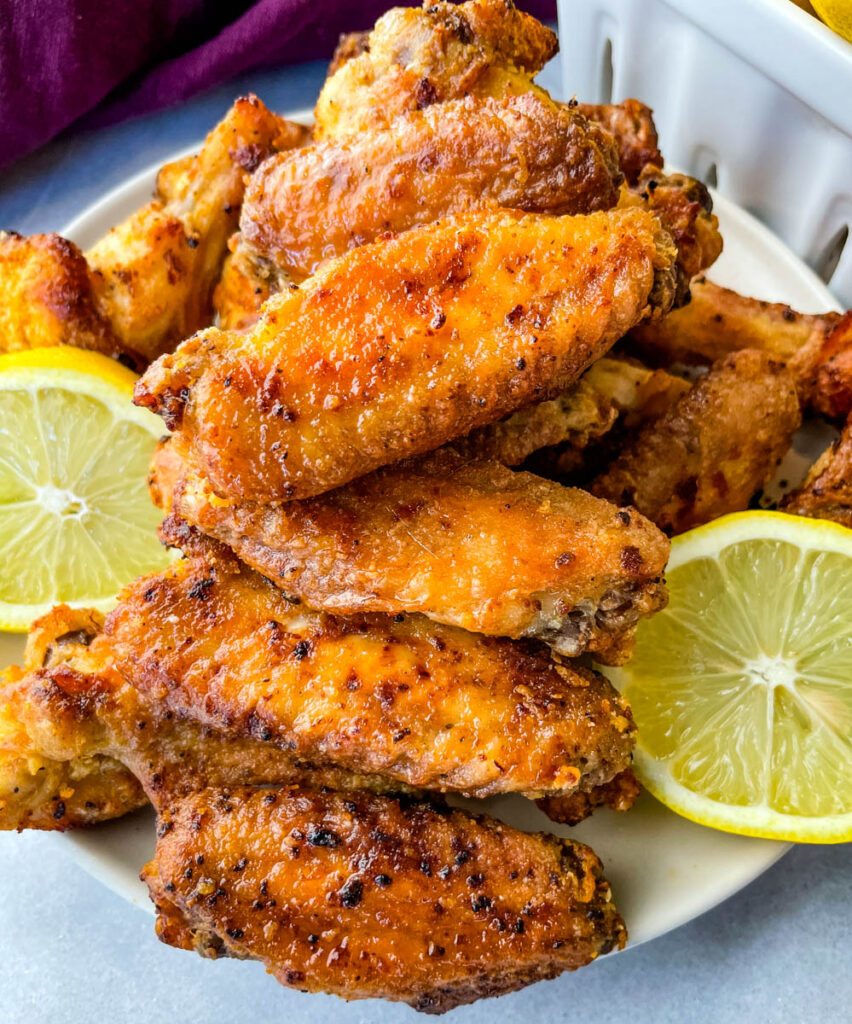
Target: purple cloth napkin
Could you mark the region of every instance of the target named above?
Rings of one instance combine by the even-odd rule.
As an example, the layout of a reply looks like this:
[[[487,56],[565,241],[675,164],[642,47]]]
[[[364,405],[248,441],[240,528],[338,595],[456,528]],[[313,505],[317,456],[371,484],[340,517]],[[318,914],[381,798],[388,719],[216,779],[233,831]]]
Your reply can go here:
[[[341,32],[368,28],[380,14],[395,4],[390,0],[324,0],[57,0],[0,0],[0,167],[20,157],[82,117],[87,127],[103,125],[178,103],[252,67],[329,58]],[[555,20],[555,0],[519,0],[519,6],[545,20]]]

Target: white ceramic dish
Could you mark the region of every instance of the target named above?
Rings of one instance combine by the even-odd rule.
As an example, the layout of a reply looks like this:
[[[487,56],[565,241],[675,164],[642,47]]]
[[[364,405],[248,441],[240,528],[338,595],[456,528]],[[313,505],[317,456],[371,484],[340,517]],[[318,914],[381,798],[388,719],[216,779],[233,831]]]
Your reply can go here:
[[[490,810],[519,827],[564,832],[589,843],[603,859],[620,909],[628,924],[633,946],[676,928],[732,895],[772,865],[788,849],[785,844],[734,836],[701,827],[674,815],[645,793],[629,815],[602,811],[572,831],[554,826],[529,802],[519,797],[489,800]],[[835,301],[815,275],[763,226],[735,206],[717,197],[717,208],[725,237],[726,251],[713,270],[714,279],[746,293],[786,302],[812,312],[836,307]],[[133,903],[151,910],[146,891],[137,875],[154,850],[153,813],[141,813],[89,830],[55,837],[87,871]],[[67,226],[63,233],[83,247],[89,246],[107,230],[149,199],[154,186],[156,169],[152,168],[128,181]],[[0,665],[19,660],[23,638],[0,634]],[[806,463],[801,457],[785,473],[801,472]],[[292,115],[310,117],[309,111]]]

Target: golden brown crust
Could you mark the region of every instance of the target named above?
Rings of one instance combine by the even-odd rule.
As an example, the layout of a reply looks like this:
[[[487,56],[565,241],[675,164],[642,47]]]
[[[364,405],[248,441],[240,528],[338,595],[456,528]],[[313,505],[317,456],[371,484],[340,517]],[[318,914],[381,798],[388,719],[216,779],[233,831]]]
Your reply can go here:
[[[783,511],[798,515],[832,520],[852,529],[852,418],[846,424],[840,436],[834,443],[813,465],[801,487],[785,497],[780,507]]]
[[[558,50],[555,33],[507,0],[469,0],[463,4],[426,2],[422,8],[393,8],[377,21],[367,41],[358,43],[361,52],[337,65],[322,89],[315,111],[317,139],[340,138],[390,123],[398,114],[470,95],[502,97],[532,90],[545,95],[532,84],[532,79]]]
[[[470,97],[399,115],[386,129],[330,141],[270,159],[251,177],[239,224],[244,241],[259,256],[268,258],[296,282],[313,273],[320,263],[390,231],[397,232],[472,208],[510,208],[542,213],[575,214],[610,208],[618,202],[620,173],[613,138],[574,111],[545,102],[532,93],[500,99]]]
[[[142,872],[158,910],[158,936],[164,941],[211,956],[225,955],[260,959],[282,984],[304,990],[329,992],[351,999],[376,997],[405,1002],[424,1012],[439,1013],[481,997],[497,995],[575,969],[625,943],[626,933],[595,855],[584,845],[548,836],[525,834],[491,819],[431,805],[364,794],[344,795],[313,790],[242,790],[227,792],[208,790],[174,801],[160,814],[156,859]]]
[[[708,365],[730,353],[746,348],[758,349],[787,364],[796,376],[803,401],[831,418],[845,418],[852,407],[852,356],[852,313],[802,314],[785,305],[746,297],[702,278],[691,282],[691,303],[657,320],[633,329],[630,335],[631,347],[643,358],[657,365],[685,364]]]
[[[74,244],[56,234],[42,234],[24,237],[14,232],[0,232],[0,353],[57,345],[69,345],[101,352],[106,355],[117,357],[122,350],[109,324],[101,315],[94,298],[88,267],[84,256]]]
[[[307,130],[270,112],[255,95],[237,99],[222,121],[211,131],[198,155],[164,166],[158,178],[158,198],[117,226],[87,252],[98,308],[125,348],[141,354],[143,366],[164,352],[171,351],[179,340],[212,322],[212,296],[226,254],[228,237],[236,230],[246,177],[274,152],[304,144]]]
[[[626,769],[607,783],[586,792],[578,792],[568,796],[546,797],[537,801],[538,807],[554,822],[571,825],[575,825],[589,817],[596,808],[604,806],[620,812],[631,809],[640,792],[640,786],[632,770]]]
[[[745,509],[754,493],[768,482],[801,421],[794,376],[780,363],[761,352],[747,349],[728,356],[709,371],[664,416],[645,426],[619,456],[592,484],[592,492],[617,503],[632,504],[667,533],[676,534],[727,513]]]
[[[649,164],[654,164],[660,169],[663,165],[663,157],[658,148],[658,137],[651,108],[635,99],[627,99],[618,104],[600,105],[580,103],[574,106],[588,119],[600,124],[614,136],[619,150],[620,166],[629,184],[636,185],[643,169]]]
[[[361,774],[379,774],[410,786],[480,795],[514,791],[542,794],[589,787],[607,781],[628,764],[634,735],[628,707],[601,675],[554,662],[544,646],[482,637],[413,616],[360,615],[345,619],[308,612],[253,572],[196,559],[144,578],[129,586],[105,624],[106,635],[120,669],[149,702],[230,736],[259,740],[291,750],[295,756],[317,765],[327,764]]]
[[[470,461],[449,449],[386,468],[319,497],[275,506],[218,500],[202,476],[187,465],[176,488],[168,485],[176,478],[174,453],[167,444],[154,457],[152,476],[163,507],[232,549],[241,559],[311,608],[344,615],[366,612],[421,613],[434,620],[493,636],[543,638],[563,655],[576,656],[585,650],[603,652],[634,629],[637,619],[665,605],[665,590],[661,581],[668,555],[669,543],[653,525],[578,490],[569,490],[526,473],[516,473],[492,461]]]
[[[566,217],[477,212],[408,231],[397,238],[363,246],[331,261],[299,289],[272,297],[260,322],[246,335],[211,330],[195,336],[151,367],[136,387],[136,403],[155,409],[178,431],[183,450],[192,456],[220,496],[269,501],[313,496],[403,457],[427,451],[528,404],[560,393],[649,310],[652,293],[663,291],[664,309],[671,301],[673,252],[655,217],[639,209]]]

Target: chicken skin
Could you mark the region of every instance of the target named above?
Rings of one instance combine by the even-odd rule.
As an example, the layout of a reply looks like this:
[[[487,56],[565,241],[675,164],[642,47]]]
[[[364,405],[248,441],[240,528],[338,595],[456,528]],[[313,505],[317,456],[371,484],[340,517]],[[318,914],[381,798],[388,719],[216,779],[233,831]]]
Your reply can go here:
[[[802,486],[785,497],[780,506],[782,511],[804,516],[832,520],[852,529],[852,418],[846,424],[839,438],[817,461],[812,467]]]
[[[156,856],[142,873],[158,911],[157,934],[163,942],[213,958],[223,956],[259,959],[281,984],[305,991],[333,993],[347,999],[379,997],[407,1003],[423,1012],[440,1013],[482,997],[498,995],[579,967],[625,943],[626,933],[598,858],[583,844],[540,834],[526,834],[490,818],[423,802],[405,801],[366,793],[348,794],[295,788],[278,790],[204,790],[168,802],[160,812]]]
[[[100,311],[93,290],[86,259],[74,244],[55,234],[44,234],[25,237],[13,232],[0,232],[0,292],[4,299],[0,307],[0,353],[60,345],[71,345],[116,357],[122,352],[109,322]]]
[[[608,130],[613,136],[618,146],[620,166],[625,177],[630,185],[636,185],[644,168],[650,164],[659,168],[663,166],[663,158],[658,145],[658,136],[651,109],[636,99],[627,99],[620,103],[605,105],[578,103],[575,108],[586,117]]]
[[[386,129],[330,141],[271,158],[251,177],[241,214],[240,229],[245,243],[257,254],[273,261],[286,280],[301,281],[323,262],[389,231],[398,232],[473,208],[509,208],[552,214],[586,213],[614,206],[619,198],[618,154],[611,136],[571,109],[555,106],[531,93],[502,99],[471,97],[401,114]]]
[[[435,621],[494,636],[541,638],[564,656],[593,651],[601,661],[626,661],[638,619],[665,606],[666,595],[662,579],[670,546],[663,535],[636,512],[631,515],[587,494],[487,461],[468,461],[450,449],[386,468],[319,497],[272,506],[218,500],[201,475],[186,466],[175,472],[169,445],[156,456],[152,467],[153,491],[164,508],[233,550],[240,558],[310,608],[345,615],[367,612],[421,613]]]
[[[522,12],[506,0],[468,0],[463,4],[425,2],[422,8],[393,8],[379,19],[356,55],[345,61],[336,61],[337,68],[324,84],[315,109],[315,137],[320,140],[356,135],[388,124],[399,114],[471,95],[501,98],[530,91],[545,96],[531,81],[558,49],[556,35],[532,16]]]
[[[232,737],[258,740],[280,747],[312,765],[328,765],[363,775],[378,775],[406,786],[479,796],[518,791],[535,797],[603,785],[629,764],[634,734],[628,706],[601,675],[555,661],[542,645],[481,637],[416,616],[357,615],[345,619],[311,612],[286,597],[268,581],[228,559],[195,558],[137,581],[125,590],[118,606],[106,619],[105,634],[119,670],[153,705]]]
[[[744,349],[715,364],[665,415],[645,426],[591,486],[592,493],[617,503],[632,504],[668,534],[677,534],[722,515],[747,508],[754,493],[768,482],[802,421],[794,375],[764,352]]]
[[[832,419],[845,419],[852,409],[852,313],[802,314],[785,305],[747,297],[703,279],[691,282],[691,303],[652,324],[641,325],[630,333],[631,350],[656,365],[686,364],[708,365],[730,353],[746,348],[758,349],[787,364],[796,376],[803,401],[816,411]]]
[[[559,394],[652,308],[667,308],[671,303],[673,249],[655,217],[642,210],[615,210],[576,218],[478,212],[409,231],[395,239],[363,246],[329,262],[299,289],[277,295],[266,305],[263,317],[248,334],[203,331],[154,364],[136,386],[135,401],[160,413],[219,496],[266,502],[317,495],[398,459],[428,451],[527,405]]]
[[[227,250],[228,237],[236,230],[246,173],[255,170],[269,154],[300,145],[306,140],[307,130],[270,112],[256,96],[241,97],[208,136],[198,156],[162,168],[158,180],[157,198],[112,230],[86,253],[96,305],[125,350],[138,356],[142,368],[163,352],[171,351],[180,339],[213,322],[212,296]]]

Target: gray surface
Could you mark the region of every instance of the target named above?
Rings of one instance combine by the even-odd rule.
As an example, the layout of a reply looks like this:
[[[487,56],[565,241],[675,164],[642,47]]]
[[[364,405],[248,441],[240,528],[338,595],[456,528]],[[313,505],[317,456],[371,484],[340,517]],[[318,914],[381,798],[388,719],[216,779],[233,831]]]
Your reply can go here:
[[[669,1022],[812,1022],[822,1024],[852,1020],[852,980],[849,951],[852,940],[852,845],[832,848],[799,847],[742,893],[692,923],[646,946],[603,960],[579,974],[453,1013],[451,1021],[463,1023],[556,1021],[661,1024]],[[0,1022],[62,1024],[81,1021],[132,1024],[284,1021],[295,1024],[414,1021],[412,1010],[371,1002],[347,1006],[336,999],[287,992],[268,979],[259,965],[224,961],[212,963],[161,946],[154,937],[151,917],[112,894],[80,870],[51,838],[29,833],[0,836]],[[323,77],[322,65],[307,65],[299,69],[251,75],[175,110],[92,134],[71,134],[0,176],[0,226],[28,233],[58,228],[126,177],[195,140],[217,119],[238,92],[253,89],[279,111],[311,105]]]

